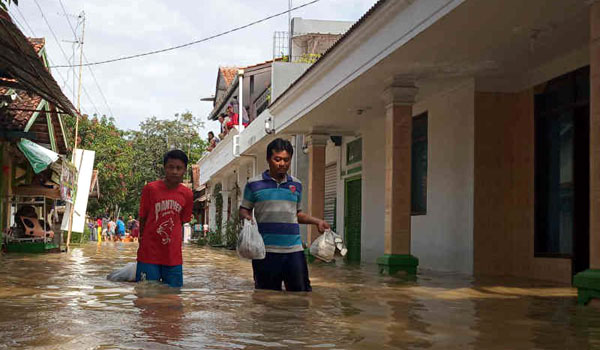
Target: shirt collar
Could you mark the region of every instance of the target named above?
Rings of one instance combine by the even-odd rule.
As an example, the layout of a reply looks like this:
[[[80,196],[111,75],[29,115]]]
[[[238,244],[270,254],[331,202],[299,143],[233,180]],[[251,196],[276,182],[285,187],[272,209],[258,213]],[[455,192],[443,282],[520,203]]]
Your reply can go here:
[[[263,172],[263,179],[266,180],[270,180],[278,183],[275,179],[270,176],[269,171],[268,169]],[[282,182],[283,183],[290,182],[292,181],[292,177],[288,174],[286,174],[286,181]]]

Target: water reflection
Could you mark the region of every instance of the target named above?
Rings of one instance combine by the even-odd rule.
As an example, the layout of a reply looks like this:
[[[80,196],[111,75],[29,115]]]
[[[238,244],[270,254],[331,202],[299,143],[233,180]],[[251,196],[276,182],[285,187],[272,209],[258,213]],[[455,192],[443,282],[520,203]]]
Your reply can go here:
[[[0,257],[4,273],[0,275],[0,348],[21,349],[288,349],[401,349],[405,348],[460,349],[600,348],[600,312],[594,308],[576,306],[575,290],[568,286],[513,279],[474,279],[468,276],[424,271],[416,281],[380,276],[374,266],[311,264],[312,293],[292,293],[254,290],[250,263],[239,259],[234,252],[195,247],[184,248],[184,287],[178,290],[154,283],[137,284],[109,282],[104,277],[111,271],[134,260],[136,248],[134,244],[107,242],[100,246],[92,244],[74,250],[68,254],[36,255],[7,255]]]

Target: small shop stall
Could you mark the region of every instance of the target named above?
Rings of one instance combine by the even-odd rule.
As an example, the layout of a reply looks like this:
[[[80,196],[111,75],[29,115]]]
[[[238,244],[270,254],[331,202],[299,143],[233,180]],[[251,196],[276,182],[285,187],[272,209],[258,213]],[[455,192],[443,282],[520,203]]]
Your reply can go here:
[[[8,209],[8,223],[4,238],[4,249],[8,252],[23,252],[32,253],[59,252],[61,247],[62,233],[60,226],[62,219],[62,213],[60,209],[67,202],[71,202],[74,189],[75,168],[66,159],[44,147],[26,139],[22,139],[16,146],[11,149],[13,163],[12,190],[7,199]]]

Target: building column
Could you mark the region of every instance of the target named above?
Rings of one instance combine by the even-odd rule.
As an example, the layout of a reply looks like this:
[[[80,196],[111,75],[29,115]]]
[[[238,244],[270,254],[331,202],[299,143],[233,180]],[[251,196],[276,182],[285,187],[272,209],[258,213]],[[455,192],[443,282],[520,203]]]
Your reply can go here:
[[[579,273],[574,276],[573,284],[578,288],[578,302],[585,305],[593,298],[600,298],[600,1],[595,0],[591,5],[590,10],[590,130],[590,143],[589,147],[590,155],[590,212],[589,233],[590,239],[589,243],[590,255],[590,269]]]
[[[383,93],[386,113],[384,129],[385,139],[385,246],[384,255],[376,260],[381,273],[392,275],[402,271],[409,275],[416,275],[418,259],[411,254],[411,168],[412,120],[412,107],[417,91],[416,87],[410,83],[394,81]]]
[[[308,197],[308,214],[317,218],[322,219],[324,215],[325,185],[325,173],[326,151],[326,147],[329,136],[320,134],[311,134],[306,137],[308,149],[309,162],[308,189],[307,193]],[[320,234],[318,230],[313,224],[307,227],[307,244],[310,245]]]
[[[227,216],[228,212],[228,205],[230,193],[230,191],[221,190],[221,195],[223,200],[222,213],[222,234],[224,234],[226,226],[228,220]]]
[[[211,194],[210,196],[210,200],[208,208],[208,220],[209,228],[211,231],[215,231],[217,227],[216,218],[216,201],[215,197]]]

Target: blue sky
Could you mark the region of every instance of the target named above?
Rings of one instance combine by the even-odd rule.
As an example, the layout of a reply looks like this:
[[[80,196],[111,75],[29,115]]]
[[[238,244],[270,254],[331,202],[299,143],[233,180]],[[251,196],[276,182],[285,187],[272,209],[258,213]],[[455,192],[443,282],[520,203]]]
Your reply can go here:
[[[148,117],[170,118],[176,113],[189,111],[205,120],[212,107],[211,102],[203,102],[199,99],[213,94],[218,66],[244,66],[272,59],[273,32],[287,30],[287,14],[253,27],[187,48],[151,56],[97,66],[92,68],[118,126],[127,129],[136,129],[141,121]],[[61,0],[68,13],[77,14],[85,10],[86,18],[84,51],[89,62],[103,60],[176,45],[213,35],[288,9],[288,0],[224,0],[180,1],[140,0],[118,1],[96,0]],[[34,0],[21,1],[17,11],[12,4],[10,12],[27,36],[46,37],[47,53],[55,65],[64,65],[71,59],[74,36],[64,15],[59,0],[37,0],[58,40],[54,39]],[[376,0],[322,0],[291,14],[306,19],[357,20],[374,4]],[[83,85],[88,93],[82,95],[81,106],[84,113],[111,114],[88,69],[83,69]],[[65,85],[57,70],[67,82],[63,90],[67,96],[72,97],[72,70],[63,68],[52,71],[60,86]],[[218,127],[212,122],[206,123],[204,132]],[[303,4],[308,0],[293,0],[294,7]],[[71,17],[71,21],[74,26],[77,20]]]

